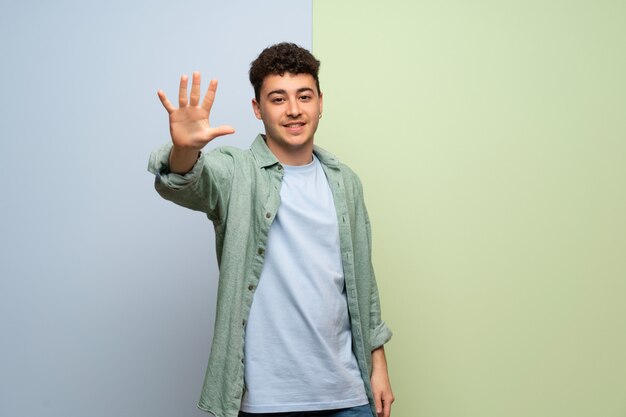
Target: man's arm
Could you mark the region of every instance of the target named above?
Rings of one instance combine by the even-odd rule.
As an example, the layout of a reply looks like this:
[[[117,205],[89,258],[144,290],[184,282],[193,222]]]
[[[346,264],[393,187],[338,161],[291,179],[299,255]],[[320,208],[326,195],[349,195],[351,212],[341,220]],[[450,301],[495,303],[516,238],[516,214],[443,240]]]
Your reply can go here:
[[[391,413],[391,406],[394,400],[389,379],[385,354],[383,345],[382,346],[372,351],[372,366],[371,385],[376,407],[376,411],[379,417],[389,417]]]
[[[201,106],[200,104],[200,74],[196,72],[193,76],[193,82],[189,99],[187,97],[188,80],[186,75],[181,76],[179,91],[179,108],[174,107],[162,91],[158,90],[158,96],[169,115],[169,124],[172,143],[163,145],[151,154],[148,170],[156,175],[155,188],[162,197],[182,206],[206,213],[212,221],[220,217],[219,207],[225,207],[232,170],[232,156],[224,152],[208,152],[199,159],[201,149],[209,142],[219,136],[233,133],[234,129],[229,126],[220,126],[213,129],[209,124],[209,117],[217,87],[217,81],[212,80]]]
[[[187,95],[188,85],[188,78],[185,74],[181,77],[179,89],[179,107],[175,108],[162,90],[158,90],[158,96],[169,115],[170,132],[173,144],[169,160],[169,171],[178,174],[185,174],[195,165],[200,151],[208,143],[217,137],[234,133],[234,129],[230,126],[225,125],[212,128],[209,123],[210,112],[214,101],[217,87],[217,80],[211,80],[206,95],[200,105],[200,89],[201,77],[199,72],[194,72],[193,75],[191,91],[188,99]]]

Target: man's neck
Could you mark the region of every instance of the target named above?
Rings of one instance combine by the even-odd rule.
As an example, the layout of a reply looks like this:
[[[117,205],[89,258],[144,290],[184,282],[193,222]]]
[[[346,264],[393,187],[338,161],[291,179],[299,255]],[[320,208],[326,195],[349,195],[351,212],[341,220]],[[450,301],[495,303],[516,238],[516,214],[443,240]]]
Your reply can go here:
[[[266,140],[266,144],[271,151],[281,164],[292,166],[300,166],[309,164],[313,159],[313,141],[303,146],[293,147],[287,147],[279,146],[275,142]]]

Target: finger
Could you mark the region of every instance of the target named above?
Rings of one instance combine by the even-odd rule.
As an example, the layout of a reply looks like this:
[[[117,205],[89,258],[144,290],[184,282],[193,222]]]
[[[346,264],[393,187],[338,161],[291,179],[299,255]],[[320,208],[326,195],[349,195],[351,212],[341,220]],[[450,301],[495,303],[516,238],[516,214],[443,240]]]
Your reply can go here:
[[[175,109],[171,102],[168,100],[164,92],[160,90],[157,93],[157,94],[162,104],[167,111],[168,113],[172,113]]]
[[[211,136],[213,136],[213,138],[226,135],[235,133],[235,129],[231,126],[227,125],[222,125],[211,129]]]
[[[383,417],[390,417],[391,413],[391,406],[394,401],[393,394],[389,393],[383,398],[382,397],[383,411]]]
[[[199,101],[200,97],[200,89],[201,77],[199,72],[194,72],[192,78],[192,84],[190,96],[190,106],[198,106]]]
[[[181,77],[179,91],[179,108],[181,108],[186,107],[188,102],[187,93],[188,83],[188,79],[187,75],[182,75]]]
[[[382,398],[382,394],[379,392],[375,392],[374,395],[375,404],[376,412],[378,416],[382,416],[383,409]]]
[[[218,83],[217,80],[211,80],[206,94],[202,104],[202,106],[208,113],[211,110],[215,97]]]
[[[390,417],[391,411],[391,402],[389,401],[383,401],[383,414],[382,412],[383,417]]]

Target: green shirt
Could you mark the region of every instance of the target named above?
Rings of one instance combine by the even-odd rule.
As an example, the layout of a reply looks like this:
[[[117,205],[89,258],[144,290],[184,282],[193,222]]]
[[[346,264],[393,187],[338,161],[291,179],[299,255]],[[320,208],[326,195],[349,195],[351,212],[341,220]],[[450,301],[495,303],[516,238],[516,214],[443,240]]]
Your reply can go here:
[[[269,230],[280,203],[280,191],[283,167],[266,145],[263,136],[259,134],[248,151],[232,147],[220,147],[202,154],[192,169],[185,176],[168,172],[168,162],[172,144],[165,144],[151,154],[148,170],[156,175],[155,188],[162,197],[187,208],[204,212],[214,224],[219,276],[215,326],[208,366],[198,407],[219,417],[237,417],[244,389],[243,348],[246,322],[262,269]],[[375,407],[370,385],[371,363],[371,351],[381,346],[391,338],[391,332],[381,318],[378,292],[371,260],[371,229],[363,198],[361,183],[355,173],[331,154],[316,146],[313,151],[322,164],[333,195],[339,227],[340,245],[354,350],[371,406]]]

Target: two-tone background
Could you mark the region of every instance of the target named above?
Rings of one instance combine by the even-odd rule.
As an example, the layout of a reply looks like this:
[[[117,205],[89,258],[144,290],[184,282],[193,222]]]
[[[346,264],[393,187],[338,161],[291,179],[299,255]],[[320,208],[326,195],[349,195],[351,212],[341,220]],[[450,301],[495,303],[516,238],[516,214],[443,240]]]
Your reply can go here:
[[[341,1],[108,1],[1,1],[0,12],[0,417],[157,417],[206,415],[196,408],[212,335],[217,270],[211,225],[204,217],[161,200],[152,188],[153,179],[145,170],[150,150],[169,139],[166,114],[155,95],[159,87],[175,99],[179,74],[200,70],[204,77],[221,80],[211,121],[234,125],[238,133],[218,141],[245,147],[262,128],[251,112],[247,66],[265,46],[287,39],[312,49],[322,62],[321,78],[325,112],[316,139],[361,175],[374,232],[374,256],[385,318],[396,334],[386,349],[396,399],[394,417],[626,417],[626,47],[626,3],[619,1]]]

